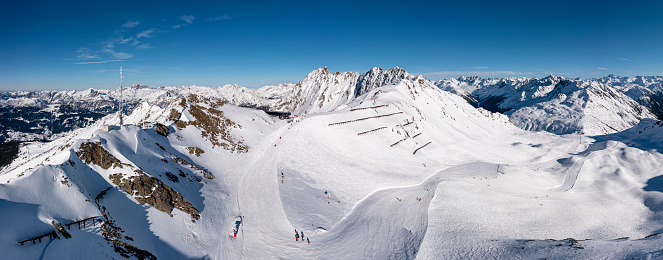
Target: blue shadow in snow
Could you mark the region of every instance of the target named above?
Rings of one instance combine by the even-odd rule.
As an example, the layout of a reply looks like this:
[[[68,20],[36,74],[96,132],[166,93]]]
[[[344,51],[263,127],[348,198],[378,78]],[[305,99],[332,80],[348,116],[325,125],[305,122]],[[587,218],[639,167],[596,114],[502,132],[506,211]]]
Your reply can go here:
[[[643,190],[648,191],[652,191],[663,192],[663,175],[661,175],[656,177],[655,177],[648,180],[647,182],[647,186],[644,187]]]

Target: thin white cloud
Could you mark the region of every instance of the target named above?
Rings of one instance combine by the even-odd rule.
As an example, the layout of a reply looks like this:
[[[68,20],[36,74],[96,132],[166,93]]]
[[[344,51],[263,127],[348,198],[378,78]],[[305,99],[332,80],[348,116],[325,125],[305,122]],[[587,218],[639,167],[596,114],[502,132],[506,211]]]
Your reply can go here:
[[[122,27],[127,28],[133,28],[139,25],[141,23],[137,21],[129,21],[127,22],[126,23],[122,25]]]
[[[576,75],[571,73],[565,72],[555,72],[547,71],[545,72],[544,73],[544,74],[549,75],[567,76],[571,76]]]
[[[112,55],[114,58],[119,59],[125,60],[127,59],[131,59],[133,56],[133,54],[122,52],[113,52]]]
[[[528,76],[535,75],[531,72],[527,72],[505,71],[442,71],[438,72],[424,73],[419,74],[425,77],[438,78],[444,78],[466,76],[470,76],[491,77],[497,77],[520,76]]]
[[[76,64],[80,65],[87,64],[98,64],[112,62],[116,62],[125,61],[123,60],[106,60],[102,61],[97,61],[83,62],[73,63]]]
[[[127,44],[129,42],[134,40],[134,38],[133,37],[125,38],[122,37],[117,41],[121,44]]]
[[[106,44],[102,50],[102,52],[109,54],[115,59],[119,59],[123,60],[130,59],[133,57],[133,54],[122,52],[116,52],[114,48],[114,43],[111,41]]]
[[[185,22],[186,23],[174,25],[173,28],[174,29],[175,29],[179,28],[188,24],[192,24],[195,19],[196,18],[192,15],[184,15],[179,18]]]
[[[135,74],[140,74],[144,73],[152,67],[149,66],[139,66],[141,67],[133,68],[125,68],[122,70],[126,73]],[[89,71],[92,73],[100,73],[113,72],[117,72],[120,70],[116,69],[96,69],[98,70]]]
[[[98,73],[113,72],[117,70],[107,69],[96,69],[98,70],[90,71],[92,73]]]
[[[77,54],[78,52],[76,59],[79,60],[87,60],[100,59],[100,57],[98,55],[92,54],[91,50],[88,48],[82,47],[76,50]]]
[[[480,66],[476,67],[471,67],[474,69],[489,69],[489,67],[483,67]]]
[[[607,68],[598,67],[600,68],[596,68],[599,70],[611,70]]]
[[[212,18],[207,19],[206,21],[211,22],[223,20],[229,20],[232,18],[229,15],[225,14],[223,15]]]
[[[632,61],[630,59],[622,58],[617,58],[617,59],[625,61]]]
[[[144,43],[146,44],[141,44],[137,46],[136,45],[136,49],[140,49],[138,50],[145,49],[149,49],[153,48],[150,43]]]
[[[153,35],[157,30],[156,28],[152,28],[152,29],[145,30],[141,32],[136,35],[136,38],[140,39],[141,38],[149,38],[155,36]]]
[[[196,18],[192,15],[184,15],[179,18],[189,24],[192,24],[194,19]]]

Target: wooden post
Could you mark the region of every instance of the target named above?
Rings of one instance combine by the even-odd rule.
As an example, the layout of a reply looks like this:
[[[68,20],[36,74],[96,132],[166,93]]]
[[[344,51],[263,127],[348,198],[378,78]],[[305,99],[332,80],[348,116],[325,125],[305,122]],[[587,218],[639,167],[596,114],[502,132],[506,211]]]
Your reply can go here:
[[[80,222],[78,222],[78,225],[80,231]]]
[[[85,226],[86,222],[87,221],[83,220],[83,227],[85,230]]]

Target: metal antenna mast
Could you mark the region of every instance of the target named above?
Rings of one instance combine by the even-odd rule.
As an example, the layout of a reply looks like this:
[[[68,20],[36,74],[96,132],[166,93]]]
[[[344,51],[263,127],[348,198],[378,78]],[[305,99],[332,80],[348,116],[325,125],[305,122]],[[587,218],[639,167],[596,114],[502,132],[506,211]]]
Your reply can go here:
[[[120,128],[123,124],[123,77],[122,64],[121,62],[120,73],[121,83],[120,88],[121,86],[120,107]]]

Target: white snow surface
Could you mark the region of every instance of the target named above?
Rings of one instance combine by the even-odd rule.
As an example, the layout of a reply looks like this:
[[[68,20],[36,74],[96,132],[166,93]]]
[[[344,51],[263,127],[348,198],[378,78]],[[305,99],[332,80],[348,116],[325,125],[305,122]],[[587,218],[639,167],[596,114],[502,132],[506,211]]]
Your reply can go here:
[[[457,79],[447,79],[434,82],[440,88],[478,102],[479,106],[506,114],[516,126],[527,130],[546,131],[557,134],[581,133],[587,135],[599,135],[613,133],[625,130],[635,125],[643,118],[657,118],[647,106],[652,106],[651,93],[663,93],[660,86],[663,77],[650,77],[622,78],[612,75],[607,77],[586,80],[578,79],[566,79],[554,74],[541,79],[531,78],[497,78],[487,79],[475,77],[461,77]]]
[[[246,154],[215,146],[196,126],[179,127],[169,117],[171,109],[180,112],[182,121],[192,121],[191,107],[197,104],[189,99],[182,107],[178,95],[196,94],[201,97],[225,99],[224,91],[238,86],[168,88],[160,97],[141,103],[125,121],[125,125],[105,133],[98,128],[103,124],[118,125],[117,115],[109,115],[88,128],[79,129],[48,143],[36,142],[22,145],[18,158],[0,171],[0,248],[7,259],[121,259],[102,235],[100,226],[69,230],[72,237],[19,245],[18,241],[52,231],[51,220],[65,223],[102,214],[93,201],[99,192],[112,187],[98,203],[129,239],[121,240],[162,259],[524,259],[548,258],[563,259],[612,259],[637,258],[654,259],[663,257],[663,172],[663,129],[661,121],[646,120],[626,131],[593,137],[526,131],[511,124],[503,115],[474,108],[459,96],[443,90],[428,80],[410,75],[398,68],[385,71],[375,69],[363,75],[352,73],[330,73],[326,68],[318,70],[297,85],[272,87],[297,90],[287,94],[276,105],[301,115],[291,123],[267,115],[263,111],[226,104],[217,108],[234,123],[229,135],[250,147]],[[194,222],[188,214],[173,208],[172,216],[141,203],[109,180],[110,173],[136,174],[131,167],[138,168],[168,185],[199,210],[201,218]],[[81,142],[99,142],[105,150],[130,167],[103,169],[97,165],[83,163],[76,154]],[[173,162],[174,155],[212,173],[217,178],[208,179],[191,167]],[[172,131],[166,138],[156,133],[154,123],[163,123]],[[576,108],[591,109],[591,91],[581,91],[587,100]],[[177,182],[167,179],[166,172],[187,174]],[[303,233],[310,243],[294,240],[294,229]],[[197,147],[205,151],[199,157],[189,153],[186,147]],[[603,87],[571,84],[570,89]],[[237,238],[232,232],[238,223]],[[559,92],[576,94],[577,90]]]

